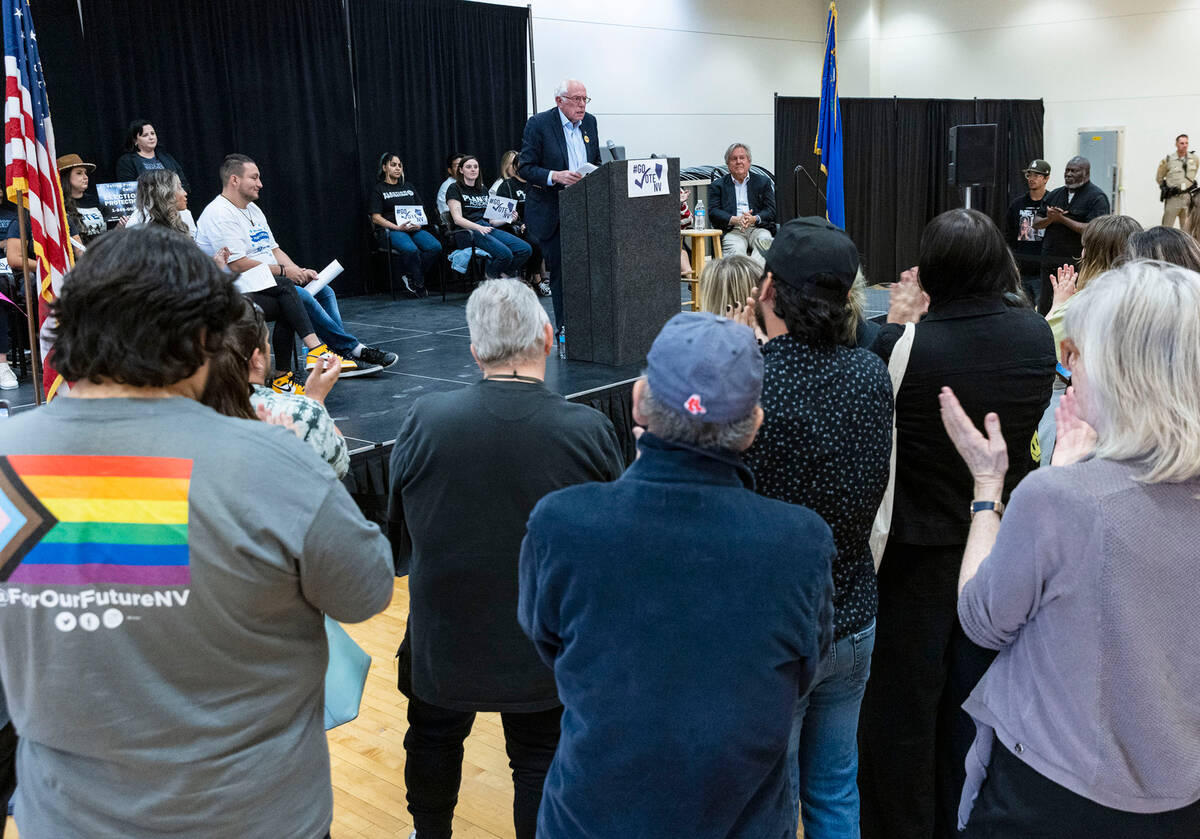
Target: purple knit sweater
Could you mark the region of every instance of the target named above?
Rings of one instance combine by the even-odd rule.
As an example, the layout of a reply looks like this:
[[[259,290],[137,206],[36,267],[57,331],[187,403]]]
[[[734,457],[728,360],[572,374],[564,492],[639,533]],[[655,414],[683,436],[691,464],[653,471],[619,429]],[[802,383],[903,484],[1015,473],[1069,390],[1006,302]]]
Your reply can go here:
[[[1046,468],[1030,473],[1013,493],[992,551],[959,598],[958,613],[966,634],[978,644],[1001,652],[963,706],[977,723],[978,735],[967,760],[967,777],[958,814],[964,825],[986,774],[994,735],[1017,757],[1046,778],[1104,806],[1130,812],[1153,813],[1178,809],[1200,799],[1200,480],[1179,484],[1145,484],[1134,481],[1135,468],[1120,461],[1090,460],[1068,467]]]

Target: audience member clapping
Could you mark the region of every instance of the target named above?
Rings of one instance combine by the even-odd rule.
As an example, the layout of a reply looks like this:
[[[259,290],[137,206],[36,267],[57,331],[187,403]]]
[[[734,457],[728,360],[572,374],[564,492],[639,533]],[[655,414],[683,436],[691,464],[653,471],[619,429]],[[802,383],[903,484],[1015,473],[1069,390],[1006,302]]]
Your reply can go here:
[[[992,504],[974,514],[959,576],[958,616],[973,642],[1001,652],[964,705],[978,727],[959,808],[964,838],[1053,836],[1059,839],[1171,839],[1195,835],[1200,818],[1200,645],[1194,606],[1200,597],[1195,564],[1200,531],[1200,274],[1163,263],[1136,262],[1101,275],[1074,298],[1066,319],[1065,356],[1074,383],[1059,405],[1059,444],[1051,467],[1026,476],[1001,516],[1010,447],[995,412],[984,417],[985,438],[948,387],[940,396],[944,425],[972,475],[974,499]]]
[[[331,353],[309,371],[303,394],[276,393],[267,384],[271,369],[271,356],[266,322],[262,310],[252,303],[239,318],[232,323],[211,359],[208,379],[201,401],[225,415],[260,420],[287,428],[308,444],[334,471],[338,478],[343,478],[349,470],[348,446],[324,406],[324,399],[338,379],[340,367],[335,356]]]
[[[340,621],[362,621],[385,609],[392,598],[393,574],[388,543],[326,467],[293,435],[265,424],[223,417],[199,403],[213,353],[248,304],[225,275],[188,239],[155,225],[100,236],[76,264],[51,311],[57,322],[54,358],[59,372],[73,384],[70,396],[4,421],[5,493],[17,502],[30,529],[16,535],[21,551],[6,558],[0,616],[0,675],[21,746],[15,815],[22,837],[251,836],[324,837],[331,828],[333,802],[322,703],[327,647],[322,612]]]
[[[1121,215],[1103,215],[1088,223],[1082,235],[1083,251],[1078,272],[1070,264],[1064,264],[1049,279],[1053,289],[1052,305],[1046,317],[1054,336],[1056,356],[1061,371],[1055,378],[1051,400],[1039,424],[1038,436],[1043,462],[1050,462],[1056,443],[1055,412],[1069,381],[1061,367],[1062,358],[1061,343],[1064,337],[1064,320],[1074,294],[1084,288],[1093,279],[1125,259],[1127,246],[1132,237],[1142,232],[1142,226],[1132,217]]]
[[[860,782],[863,836],[872,839],[926,839],[933,834],[953,836],[953,821],[963,777],[963,761],[975,727],[958,707],[989,663],[992,654],[970,643],[959,627],[954,613],[957,572],[970,521],[972,480],[939,421],[936,396],[944,385],[955,388],[969,416],[978,422],[989,409],[1000,414],[1013,461],[1004,488],[1006,495],[1035,464],[1031,441],[1050,396],[1055,360],[1051,330],[1037,312],[1006,297],[1020,288],[1017,268],[999,230],[988,217],[976,211],[958,209],[941,214],[928,224],[921,238],[919,266],[893,287],[889,323],[882,328],[872,348],[889,360],[906,330],[904,322],[917,320],[926,306],[929,313],[912,328],[910,352],[896,399],[896,463],[894,504],[890,535],[878,574],[879,603],[875,651],[860,722]]]

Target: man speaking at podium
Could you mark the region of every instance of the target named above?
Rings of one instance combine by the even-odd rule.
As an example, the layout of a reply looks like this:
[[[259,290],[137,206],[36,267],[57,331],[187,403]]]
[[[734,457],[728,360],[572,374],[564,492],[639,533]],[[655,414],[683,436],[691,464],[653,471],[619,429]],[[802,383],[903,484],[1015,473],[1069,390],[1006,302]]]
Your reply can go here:
[[[529,119],[524,131],[518,166],[519,174],[529,185],[526,198],[525,221],[529,230],[541,246],[549,271],[556,330],[564,326],[559,225],[559,192],[583,179],[578,169],[585,163],[599,165],[599,142],[596,118],[585,111],[589,99],[584,83],[568,78],[555,88],[556,107],[536,114]]]

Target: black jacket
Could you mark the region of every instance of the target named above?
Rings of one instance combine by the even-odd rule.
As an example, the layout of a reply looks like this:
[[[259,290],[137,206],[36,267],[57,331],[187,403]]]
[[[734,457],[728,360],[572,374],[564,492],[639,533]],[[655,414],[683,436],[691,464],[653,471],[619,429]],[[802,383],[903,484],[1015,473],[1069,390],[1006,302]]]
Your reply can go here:
[[[737,214],[735,186],[731,175],[727,174],[708,187],[710,224],[718,230],[727,228],[732,217]],[[769,179],[752,170],[748,173],[747,196],[751,212],[759,217],[759,227],[768,227],[774,224],[776,217],[776,206],[774,189]]]
[[[1008,306],[1001,297],[968,297],[936,305],[918,325],[907,369],[896,399],[896,481],[891,535],[895,541],[920,545],[965,545],[970,523],[973,479],[949,438],[941,421],[938,394],[944,385],[952,388],[968,416],[981,429],[986,413],[996,411],[1008,449],[1009,466],[1005,481],[1004,501],[1018,482],[1036,465],[1031,454],[1032,439],[1050,398],[1056,361],[1053,335],[1044,318],[1031,308]],[[899,324],[886,324],[870,348],[887,361],[903,329]]]

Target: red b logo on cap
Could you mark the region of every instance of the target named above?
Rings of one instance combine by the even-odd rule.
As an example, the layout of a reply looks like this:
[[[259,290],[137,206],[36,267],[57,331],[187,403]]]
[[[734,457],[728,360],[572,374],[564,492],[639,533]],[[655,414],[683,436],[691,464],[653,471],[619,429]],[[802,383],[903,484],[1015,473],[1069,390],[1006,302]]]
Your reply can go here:
[[[694,416],[707,413],[706,409],[701,403],[701,397],[697,394],[693,394],[685,401],[684,406],[687,411]]]

